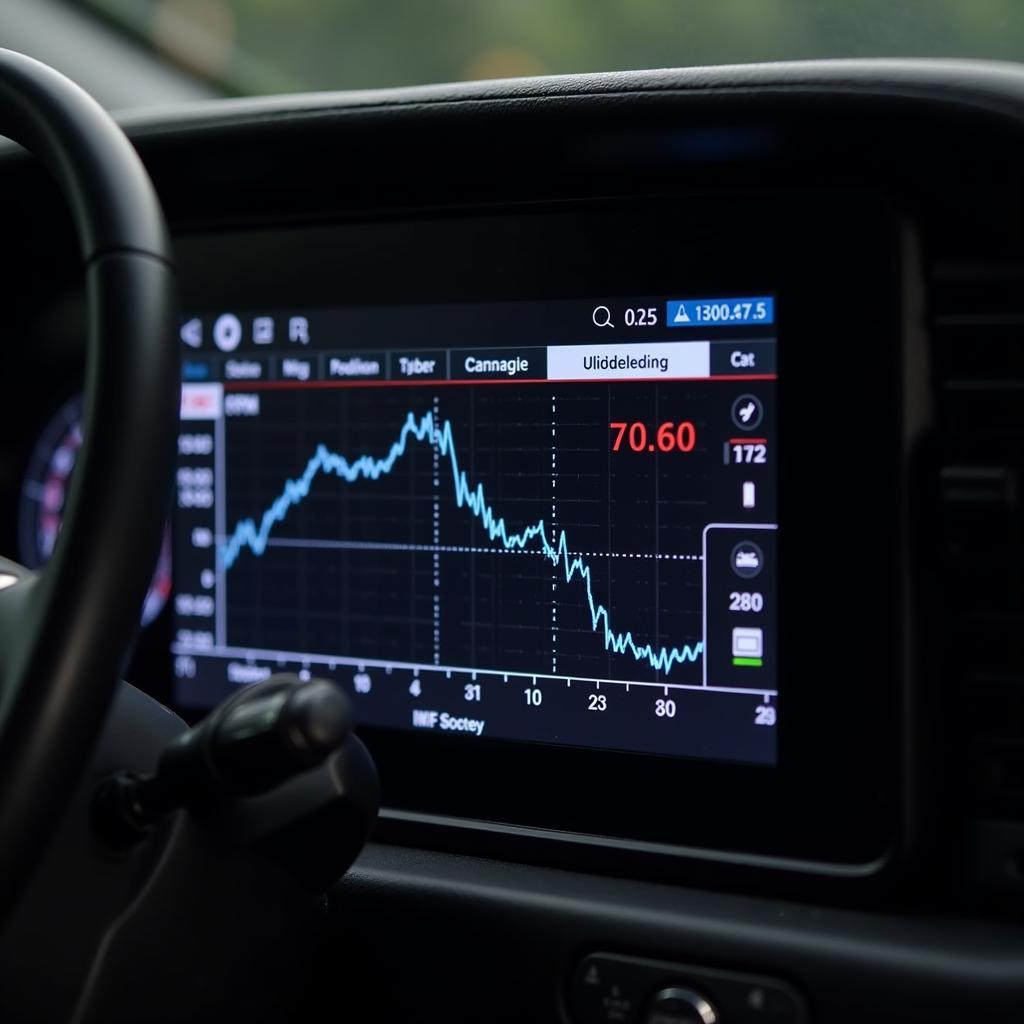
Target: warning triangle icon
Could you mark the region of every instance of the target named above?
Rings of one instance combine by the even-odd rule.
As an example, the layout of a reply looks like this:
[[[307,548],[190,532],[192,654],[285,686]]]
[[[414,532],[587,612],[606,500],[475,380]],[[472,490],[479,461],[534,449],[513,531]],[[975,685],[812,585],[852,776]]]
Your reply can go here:
[[[681,323],[689,323],[691,319],[687,312],[684,304],[680,303],[677,307],[677,309],[672,322],[678,324]]]

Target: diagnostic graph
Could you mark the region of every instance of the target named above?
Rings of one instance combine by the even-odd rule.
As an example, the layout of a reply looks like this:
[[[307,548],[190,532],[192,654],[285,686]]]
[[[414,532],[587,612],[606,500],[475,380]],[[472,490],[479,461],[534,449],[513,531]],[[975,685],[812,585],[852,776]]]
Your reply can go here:
[[[700,457],[678,455],[687,466],[612,451],[608,424],[652,410],[656,386],[564,387],[354,390],[339,404],[336,392],[304,392],[277,391],[260,394],[260,417],[228,419],[228,451],[253,452],[229,463],[227,525],[218,553],[227,583],[229,644],[294,648],[298,616],[302,650],[339,651],[437,665],[520,672],[537,671],[607,679],[698,682],[702,641],[700,532],[706,485]],[[703,419],[700,397],[684,396],[690,415]]]
[[[175,663],[180,701],[207,707],[236,687],[284,670],[335,678],[352,694],[362,724],[485,739],[515,740],[771,763],[777,710],[772,377],[753,395],[748,380],[704,379],[405,381],[337,385],[325,380],[201,384],[185,390],[178,485]],[[640,355],[641,371],[661,356]],[[416,355],[407,364],[426,367],[431,361]]]
[[[491,547],[434,544],[419,546],[418,553],[445,556],[456,554],[538,554],[551,563],[565,584],[578,580],[592,627],[609,653],[626,654],[655,670],[670,672],[675,665],[698,661],[702,647],[700,640],[669,647],[636,640],[631,630],[618,631],[612,627],[609,610],[595,595],[594,573],[589,562],[632,557],[662,558],[659,552],[610,552],[585,555],[572,550],[566,528],[557,529],[543,516],[521,528],[512,527],[488,500],[483,483],[473,484],[460,463],[451,421],[432,410],[418,416],[413,410],[407,413],[396,438],[382,458],[367,453],[350,458],[320,443],[299,477],[287,480],[281,493],[258,519],[242,519],[222,546],[219,554],[225,570],[230,570],[245,550],[257,557],[264,555],[274,529],[288,519],[289,512],[310,496],[311,489],[326,475],[351,485],[363,481],[374,482],[395,472],[413,444],[426,445],[436,450],[434,461],[442,464],[440,473],[435,465],[431,486],[445,490],[457,509],[466,509],[477,521]],[[558,499],[557,440],[559,430],[557,394],[551,394],[551,521],[556,520]],[[442,500],[432,499],[431,525],[440,535]],[[377,550],[416,550],[411,543],[380,541]],[[310,547],[336,550],[345,542],[316,540],[304,542]],[[552,633],[557,633],[557,598],[552,597]],[[671,554],[670,559],[696,561],[699,556]],[[606,487],[610,508],[613,476],[609,473]],[[441,571],[434,573],[433,587],[440,587]],[[563,467],[572,457],[562,450]],[[475,421],[475,407],[470,402],[470,419]],[[304,543],[293,539],[292,548]],[[441,647],[440,633],[434,646]]]

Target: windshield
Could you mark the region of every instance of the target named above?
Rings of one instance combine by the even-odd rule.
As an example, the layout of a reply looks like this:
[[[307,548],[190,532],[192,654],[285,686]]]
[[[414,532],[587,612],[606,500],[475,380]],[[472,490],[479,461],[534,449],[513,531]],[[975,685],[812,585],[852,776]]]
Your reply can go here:
[[[943,56],[1019,59],[1024,41],[1024,4],[1017,0],[585,0],[245,0],[68,0],[124,30],[168,60],[232,93],[257,93],[317,89],[364,88],[487,78],[824,57]]]

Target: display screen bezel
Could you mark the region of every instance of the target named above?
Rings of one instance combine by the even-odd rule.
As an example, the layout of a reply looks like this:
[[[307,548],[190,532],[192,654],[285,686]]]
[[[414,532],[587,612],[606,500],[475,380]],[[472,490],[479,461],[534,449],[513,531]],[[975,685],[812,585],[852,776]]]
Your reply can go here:
[[[520,741],[752,763],[775,763],[775,492],[776,488],[774,330],[770,311],[766,323],[696,323],[702,310],[771,311],[773,299],[687,300],[694,319],[671,325],[672,298],[600,296],[616,310],[617,325],[594,324],[595,300],[284,310],[186,311],[178,506],[175,516],[175,577],[182,596],[175,608],[175,703],[204,710],[231,696],[239,684],[282,671],[328,675],[349,693],[363,726],[465,732]],[[401,545],[430,538],[430,522],[392,521],[381,482],[339,492],[325,479],[311,491],[335,493],[328,520],[301,526],[305,493],[253,537],[259,509],[297,474],[296,452],[323,442],[351,458],[350,423],[376,433],[366,452],[382,454],[407,416],[431,409],[452,415],[451,462],[444,456],[437,484],[482,457],[489,462],[466,481],[502,496],[513,532],[529,521],[531,504],[515,504],[518,480],[535,481],[538,463],[552,498],[550,528],[568,507],[563,586],[547,571],[459,550],[473,535],[472,513],[458,502],[435,506],[434,529],[444,555],[377,547],[389,538]],[[600,607],[615,593],[606,622],[640,650],[612,653],[599,668],[585,613],[584,592]],[[689,664],[656,674],[644,663],[643,642],[659,635],[662,643],[689,638],[712,648],[711,657],[680,655]],[[495,351],[529,357],[527,378],[493,374],[482,380],[459,374],[460,360]],[[689,428],[691,450],[657,449],[648,413],[660,408]],[[574,413],[556,461],[553,446],[558,400],[602,398],[583,424]],[[424,350],[443,359],[434,384],[408,377],[397,358]],[[663,360],[658,374],[582,364],[595,353]],[[728,568],[729,551],[748,541],[770,553],[751,577]],[[511,419],[511,429],[496,431],[474,452],[463,446],[490,408]],[[353,356],[344,339],[356,339],[369,380],[335,379],[329,368]],[[492,638],[505,613],[514,620],[501,645],[458,646],[477,625]],[[762,645],[749,666],[736,663],[734,628]],[[238,546],[223,564],[208,539],[234,531]],[[324,550],[340,541],[374,545],[374,550],[332,558]],[[433,644],[410,609],[433,601]],[[294,558],[301,537],[318,547],[315,563]],[[598,501],[585,497],[602,470],[609,474]],[[481,607],[468,604],[475,584],[490,595]],[[608,438],[608,457],[594,461],[593,443]],[[740,418],[740,401],[747,409],[761,408],[749,427]],[[491,592],[491,573],[498,573],[502,613]],[[272,551],[280,527],[288,537],[285,551]],[[302,343],[286,337],[295,322],[302,326]],[[214,343],[226,323],[230,348]],[[638,309],[646,319],[641,325],[625,322]],[[602,542],[620,554],[601,559]],[[261,324],[259,340],[241,328]],[[242,496],[255,471],[260,484]],[[412,615],[401,633],[400,608]],[[420,572],[434,557],[434,576]]]
[[[485,739],[469,744],[460,738],[364,729],[380,770],[386,808],[666,845],[745,852],[759,856],[858,865],[878,862],[891,849],[898,819],[900,694],[898,529],[901,505],[899,274],[899,234],[896,219],[881,200],[863,194],[813,196],[709,195],[555,207],[537,206],[239,234],[198,235],[179,239],[185,302],[190,308],[265,305],[361,305],[406,302],[502,301],[666,292],[775,294],[779,300],[780,675],[779,764],[773,768]],[[822,596],[822,555],[838,536],[847,544],[849,572]],[[838,653],[834,647],[836,623],[849,622],[851,633],[877,629],[870,652],[856,636]]]

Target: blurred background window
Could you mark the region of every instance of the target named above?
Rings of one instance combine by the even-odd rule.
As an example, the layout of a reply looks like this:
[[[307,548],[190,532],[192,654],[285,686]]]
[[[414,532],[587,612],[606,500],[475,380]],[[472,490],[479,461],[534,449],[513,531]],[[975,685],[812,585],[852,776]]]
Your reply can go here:
[[[129,35],[177,67],[229,93],[242,94],[314,89],[362,88],[531,75],[828,57],[935,56],[1019,59],[1024,51],[1024,0],[389,0],[64,0]]]

